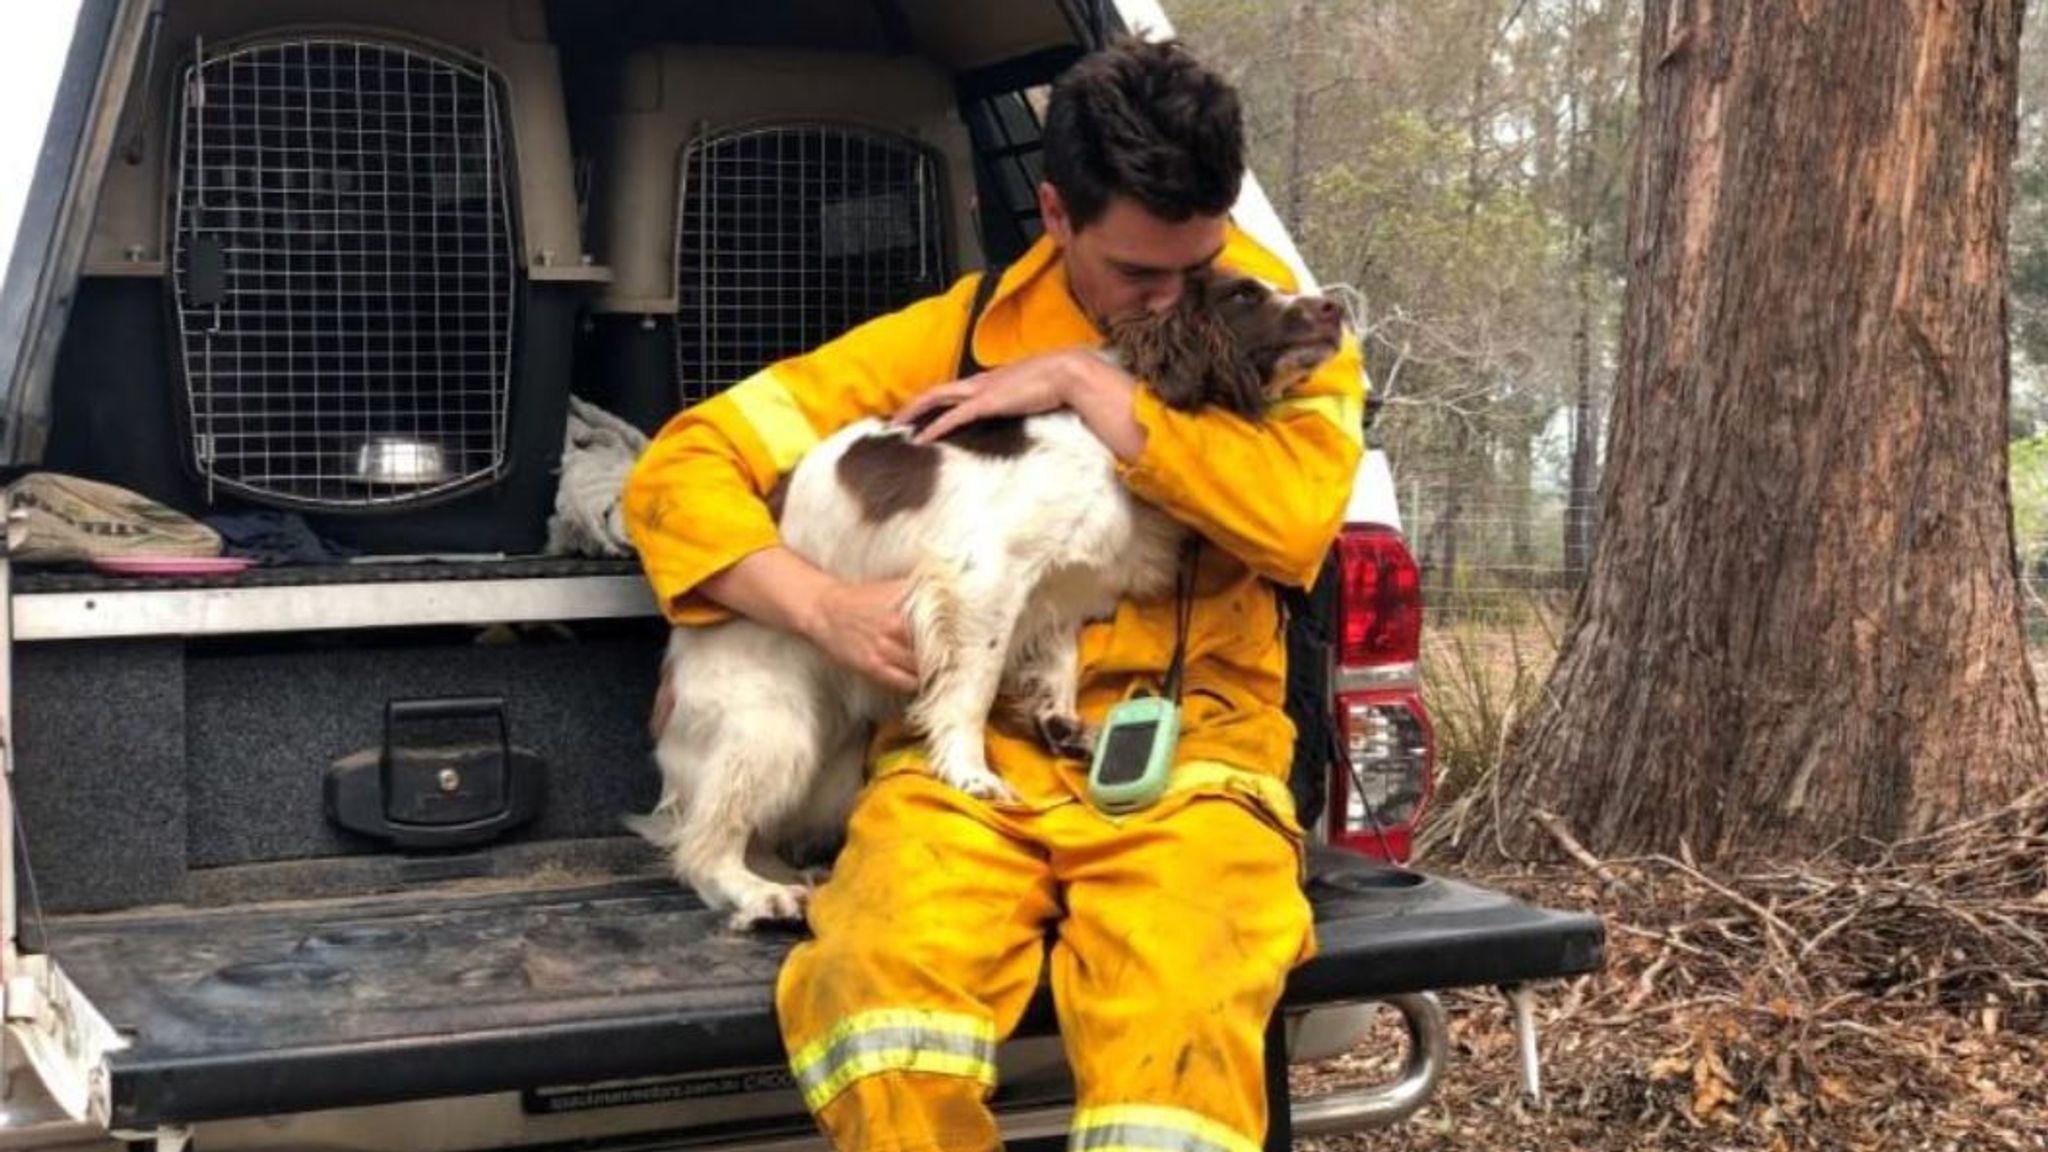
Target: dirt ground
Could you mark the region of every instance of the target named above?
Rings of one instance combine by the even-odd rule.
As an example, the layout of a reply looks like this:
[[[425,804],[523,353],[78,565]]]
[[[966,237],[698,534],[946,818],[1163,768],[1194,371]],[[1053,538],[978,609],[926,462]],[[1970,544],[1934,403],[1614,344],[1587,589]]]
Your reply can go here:
[[[1713,1150],[2048,1150],[2048,794],[1980,822],[1861,865],[1756,864],[1727,875],[1666,858],[1553,866],[1472,877],[1545,905],[1598,911],[1608,930],[1605,971],[1543,989],[1538,1010],[1545,1099],[1539,1106],[1522,1100],[1511,1016],[1499,995],[1484,990],[1447,994],[1454,1054],[1434,1101],[1405,1123],[1379,1133],[1296,1143],[1298,1148],[1337,1150]],[[1337,1081],[1390,1079],[1402,1043],[1391,1012],[1377,1035],[1348,1056],[1296,1072],[1298,1093]]]

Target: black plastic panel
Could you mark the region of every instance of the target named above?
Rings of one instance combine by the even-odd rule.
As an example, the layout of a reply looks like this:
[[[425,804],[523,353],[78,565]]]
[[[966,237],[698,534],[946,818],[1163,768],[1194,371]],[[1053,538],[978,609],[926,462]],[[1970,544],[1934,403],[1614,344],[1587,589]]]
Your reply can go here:
[[[783,1056],[772,1013],[772,982],[794,936],[739,936],[666,881],[627,881],[596,889],[463,897],[406,897],[213,913],[52,921],[52,950],[67,973],[134,1046],[111,1056],[113,1122],[130,1127],[779,1062]],[[1537,909],[1489,890],[1435,877],[1405,877],[1340,854],[1317,853],[1314,884],[1322,953],[1295,975],[1288,1000],[1297,1005],[1472,984],[1545,979],[1594,970],[1602,961],[1603,931],[1594,917]],[[1025,1031],[1043,1031],[1051,1019],[1042,1002],[1027,1016]]]
[[[40,903],[47,912],[96,911],[199,898],[193,886],[205,872],[270,863],[387,855],[389,845],[339,828],[324,813],[323,780],[331,764],[381,746],[385,704],[392,699],[485,696],[503,699],[511,744],[545,761],[546,801],[534,820],[473,851],[487,855],[530,843],[627,836],[622,817],[651,809],[661,782],[648,757],[647,717],[666,631],[652,620],[580,623],[569,638],[537,629],[479,644],[477,629],[413,629],[382,633],[287,635],[202,641],[81,641],[21,645],[15,653],[16,788]]]

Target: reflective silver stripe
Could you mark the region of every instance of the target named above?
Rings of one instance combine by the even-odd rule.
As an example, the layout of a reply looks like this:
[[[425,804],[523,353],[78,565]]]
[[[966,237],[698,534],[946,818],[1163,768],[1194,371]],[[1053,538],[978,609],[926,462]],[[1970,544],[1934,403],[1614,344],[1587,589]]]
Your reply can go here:
[[[775,470],[786,474],[820,440],[788,387],[772,368],[762,370],[728,389],[724,395],[741,413],[769,453]]]
[[[836,1039],[827,1048],[793,1073],[804,1095],[815,1106],[829,1100],[854,1080],[885,1070],[911,1069],[952,1073],[992,1082],[994,1077],[995,1044],[987,1038],[934,1027],[894,1025],[857,1030]]]
[[[1259,1143],[1203,1115],[1175,1107],[1125,1104],[1083,1109],[1078,1115],[1069,1142],[1070,1152],[1113,1149],[1119,1152],[1261,1152]]]
[[[1236,1152],[1233,1147],[1213,1142],[1188,1132],[1162,1127],[1132,1124],[1113,1124],[1083,1130],[1074,1134],[1070,1148],[1077,1150],[1108,1148],[1141,1149],[1147,1152]]]

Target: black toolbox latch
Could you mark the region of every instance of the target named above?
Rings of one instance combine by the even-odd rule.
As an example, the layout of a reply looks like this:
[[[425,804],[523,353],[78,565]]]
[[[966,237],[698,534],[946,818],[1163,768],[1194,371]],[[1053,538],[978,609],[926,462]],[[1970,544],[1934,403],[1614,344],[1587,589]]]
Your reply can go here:
[[[545,761],[535,753],[511,745],[502,697],[455,697],[387,701],[382,746],[345,757],[331,766],[324,782],[328,818],[344,828],[406,848],[442,848],[472,846],[493,840],[531,820],[542,808],[545,795]]]

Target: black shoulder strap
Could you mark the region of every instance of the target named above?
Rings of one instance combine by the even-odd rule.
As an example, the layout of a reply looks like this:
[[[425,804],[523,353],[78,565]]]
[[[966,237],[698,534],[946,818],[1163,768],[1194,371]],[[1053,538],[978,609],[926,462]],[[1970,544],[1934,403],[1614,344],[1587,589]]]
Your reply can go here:
[[[973,338],[976,327],[1004,271],[1005,265],[994,265],[984,270],[977,285],[962,338],[961,350],[955,379],[964,379],[985,370],[973,354]]]

